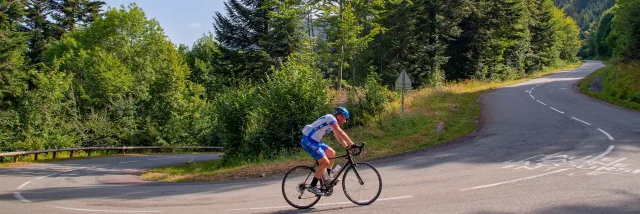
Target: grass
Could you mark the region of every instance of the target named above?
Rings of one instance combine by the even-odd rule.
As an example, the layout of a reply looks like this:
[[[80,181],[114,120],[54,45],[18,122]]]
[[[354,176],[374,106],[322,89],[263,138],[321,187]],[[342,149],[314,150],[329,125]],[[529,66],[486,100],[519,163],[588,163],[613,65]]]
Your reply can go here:
[[[374,159],[407,152],[440,144],[467,135],[475,130],[480,119],[481,106],[478,101],[481,95],[488,91],[493,89],[518,83],[567,69],[578,67],[581,63],[560,64],[556,67],[518,80],[502,82],[487,82],[471,80],[458,83],[451,83],[441,88],[427,88],[411,91],[406,95],[404,115],[401,111],[400,99],[388,104],[387,113],[376,121],[363,126],[352,128],[346,131],[355,143],[366,142],[368,153],[359,158]],[[275,160],[263,161],[258,163],[246,162],[225,163],[221,161],[195,162],[183,165],[162,167],[149,170],[142,175],[142,179],[159,181],[180,182],[198,182],[253,179],[263,177],[276,177],[281,176],[289,169],[297,165],[313,165],[313,161],[307,153],[302,151],[294,153],[284,153]],[[339,154],[343,153],[335,139],[327,136],[325,143],[334,148]]]
[[[602,68],[583,79],[578,83],[578,87],[582,93],[594,98],[607,102],[611,104],[638,111],[640,111],[640,62],[622,63],[618,63],[606,62],[606,67]],[[601,87],[594,87],[594,84],[601,84]],[[601,90],[592,90],[590,89],[601,88]],[[598,83],[597,79],[601,79]]]

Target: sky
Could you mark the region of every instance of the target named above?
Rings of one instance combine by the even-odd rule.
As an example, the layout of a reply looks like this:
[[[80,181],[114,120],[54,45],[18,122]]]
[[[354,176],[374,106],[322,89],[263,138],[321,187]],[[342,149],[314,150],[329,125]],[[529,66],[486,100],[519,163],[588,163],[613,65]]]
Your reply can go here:
[[[196,40],[207,34],[214,32],[213,24],[214,20],[213,17],[216,11],[220,11],[221,13],[226,15],[223,0],[101,0],[108,4],[104,7],[105,11],[107,7],[114,7],[118,8],[122,5],[126,6],[134,2],[144,11],[148,19],[155,18],[160,24],[168,38],[175,44],[184,44],[191,47]]]

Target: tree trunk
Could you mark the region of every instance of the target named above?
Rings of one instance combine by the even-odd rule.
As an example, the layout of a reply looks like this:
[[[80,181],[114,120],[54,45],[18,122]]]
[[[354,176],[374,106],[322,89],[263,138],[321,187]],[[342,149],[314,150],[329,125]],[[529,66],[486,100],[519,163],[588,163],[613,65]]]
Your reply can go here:
[[[342,75],[344,60],[344,29],[340,28],[340,41],[341,47],[340,58],[339,75],[338,90],[340,94],[341,92],[342,79]],[[341,24],[344,20],[343,13],[343,2],[344,1],[340,0],[339,4],[340,8],[339,12],[340,16],[340,22]]]

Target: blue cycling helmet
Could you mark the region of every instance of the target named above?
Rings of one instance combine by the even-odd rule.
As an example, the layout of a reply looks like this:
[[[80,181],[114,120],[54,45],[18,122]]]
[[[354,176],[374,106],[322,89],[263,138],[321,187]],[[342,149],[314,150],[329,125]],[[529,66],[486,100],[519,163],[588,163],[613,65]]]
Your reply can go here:
[[[345,118],[349,119],[350,117],[350,115],[347,109],[341,106],[340,106],[336,108],[335,109],[335,113],[333,114],[340,114],[344,116]]]

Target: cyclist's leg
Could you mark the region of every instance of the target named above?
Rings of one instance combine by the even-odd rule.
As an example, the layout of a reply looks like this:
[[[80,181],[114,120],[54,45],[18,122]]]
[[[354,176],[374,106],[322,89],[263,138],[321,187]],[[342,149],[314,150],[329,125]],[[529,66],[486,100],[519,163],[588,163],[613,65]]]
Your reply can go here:
[[[316,169],[315,175],[314,175],[316,179],[321,179],[324,172],[327,168],[329,166],[330,162],[326,155],[321,158],[317,160],[319,164],[317,168]]]
[[[318,163],[319,164],[314,175],[314,177],[318,180],[322,178],[322,174],[329,164],[329,159],[325,156],[325,151],[328,146],[327,145],[323,143],[317,142],[310,138],[305,136],[303,136],[303,138],[301,142],[301,144],[304,150],[308,152]]]
[[[335,157],[336,153],[331,147],[327,147],[325,150],[325,154],[329,161],[328,169],[332,169],[334,164],[334,160],[333,158]]]

